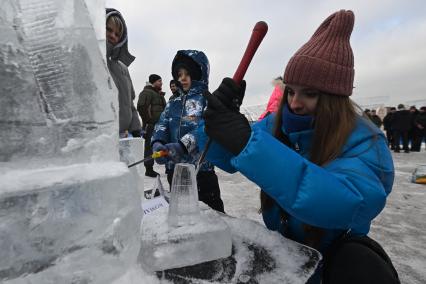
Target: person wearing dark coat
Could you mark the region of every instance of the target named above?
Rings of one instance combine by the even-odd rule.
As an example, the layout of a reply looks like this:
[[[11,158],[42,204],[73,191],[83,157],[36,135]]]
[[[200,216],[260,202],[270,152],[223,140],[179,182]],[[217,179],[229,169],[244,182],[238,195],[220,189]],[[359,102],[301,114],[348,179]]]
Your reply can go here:
[[[400,146],[400,140],[402,139],[404,153],[409,153],[409,132],[412,127],[412,122],[410,110],[406,110],[404,104],[398,104],[398,111],[394,115],[392,121],[392,126],[394,141],[394,152],[399,153],[401,149]]]
[[[154,129],[155,124],[157,123],[166,105],[166,101],[164,97],[165,93],[161,91],[162,89],[162,79],[159,75],[155,74],[151,74],[149,77],[149,82],[144,88],[140,94],[137,105],[137,109],[142,119],[143,124],[145,144],[144,149],[144,158],[151,156],[153,153],[151,145],[151,139]],[[155,177],[159,174],[153,169],[154,164],[154,160],[149,160],[144,162],[145,170],[145,176],[151,177]]]
[[[179,88],[179,82],[176,80],[172,79],[169,84],[170,89],[172,93],[172,95],[169,99],[169,101],[174,99],[180,95]]]
[[[421,144],[424,138],[426,141],[426,106],[422,106],[415,120],[415,126],[418,130],[419,132],[419,136],[418,138],[419,142],[418,149],[420,152],[421,148]]]
[[[370,120],[380,129],[382,124],[382,120],[380,118],[376,113],[376,110],[372,110],[370,114]]]
[[[394,107],[390,107],[386,115],[383,120],[383,126],[386,133],[386,135],[389,147],[391,147],[392,150],[394,150],[394,145],[392,135],[392,120],[393,116],[396,111],[396,108]]]
[[[124,19],[118,10],[110,8],[106,8],[106,32],[107,46],[106,50],[107,60],[107,65],[112,78],[118,90],[119,128],[120,137],[124,138],[131,134],[134,136],[140,137],[141,125],[136,108],[133,103],[135,97],[135,93],[130,75],[127,67],[134,61],[135,57],[128,52],[128,39],[127,28]]]
[[[421,130],[416,126],[415,122],[419,112],[416,107],[417,106],[411,106],[409,110],[411,114],[412,124],[411,130],[409,132],[409,140],[411,144],[410,150],[414,152],[420,152],[421,140],[420,135],[421,137]]]

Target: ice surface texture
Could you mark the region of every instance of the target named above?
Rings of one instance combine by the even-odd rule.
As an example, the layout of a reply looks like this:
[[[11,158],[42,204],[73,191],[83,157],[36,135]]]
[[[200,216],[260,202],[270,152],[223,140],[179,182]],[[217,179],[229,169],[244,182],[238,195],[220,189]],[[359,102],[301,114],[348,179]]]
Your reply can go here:
[[[90,15],[83,0],[0,0],[0,83],[0,163],[15,161],[7,167],[39,167],[39,159],[48,159],[50,164],[62,165],[82,162],[118,160],[117,141],[113,135],[117,132],[116,114],[117,98],[115,86],[110,79],[94,28]]]
[[[161,209],[159,214],[154,213],[145,217],[142,226],[142,242],[139,260],[144,268],[150,271],[157,271],[171,268],[182,267],[216,259],[230,256],[232,244],[230,231],[227,225],[215,215],[200,214],[196,178],[194,165],[190,164],[181,163],[175,165],[174,173],[171,190],[171,195],[168,216],[162,213]]]
[[[78,164],[71,166],[37,170],[20,171],[16,173],[10,172],[6,175],[0,185],[9,187],[0,196],[0,283],[32,283],[36,284],[61,283],[109,283],[125,272],[129,265],[136,263],[137,255],[140,245],[139,235],[140,221],[142,215],[139,198],[133,177],[123,163]],[[81,282],[74,282],[78,278]]]
[[[138,258],[144,270],[149,271],[159,271],[167,269],[187,266],[230,256],[231,254],[232,242],[230,230],[226,224],[216,215],[199,214],[191,216],[193,223],[181,223],[180,226],[168,226],[167,217],[167,210],[158,209],[149,215],[144,216],[142,224],[142,242],[140,254]]]
[[[188,224],[192,224],[196,221],[192,220],[199,215],[198,198],[198,192],[194,165],[185,163],[180,163],[175,165],[174,173],[172,182],[171,191],[170,208],[169,206],[168,222],[169,226],[176,227]]]

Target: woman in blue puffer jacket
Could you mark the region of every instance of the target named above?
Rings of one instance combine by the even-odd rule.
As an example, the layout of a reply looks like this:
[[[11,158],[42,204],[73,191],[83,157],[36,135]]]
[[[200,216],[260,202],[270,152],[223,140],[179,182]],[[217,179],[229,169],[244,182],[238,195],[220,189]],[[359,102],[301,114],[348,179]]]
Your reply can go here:
[[[205,132],[213,141],[206,159],[228,172],[238,171],[261,187],[261,206],[264,222],[269,229],[277,231],[286,237],[318,249],[326,258],[310,282],[337,283],[398,283],[398,277],[389,259],[380,246],[366,236],[369,231],[371,222],[383,209],[393,184],[394,176],[393,162],[383,133],[372,124],[359,115],[349,97],[352,93],[354,74],[354,61],[349,39],[354,25],[354,13],[343,10],[331,15],[325,20],[306,44],[301,47],[289,61],[284,74],[285,91],[278,112],[257,123],[251,128],[246,118],[237,111],[244,95],[245,83],[239,86],[229,78],[225,78],[217,90],[212,94],[204,92],[209,105],[204,113],[205,127],[199,128],[199,148],[206,142]],[[338,240],[355,240],[358,236],[362,240],[352,245],[347,242],[337,248]],[[332,250],[334,255],[328,257]]]

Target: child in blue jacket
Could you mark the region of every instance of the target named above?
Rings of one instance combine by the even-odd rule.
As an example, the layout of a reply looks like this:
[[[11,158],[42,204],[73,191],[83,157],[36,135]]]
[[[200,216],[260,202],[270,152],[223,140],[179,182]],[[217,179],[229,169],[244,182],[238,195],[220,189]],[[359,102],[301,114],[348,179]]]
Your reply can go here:
[[[261,209],[266,226],[291,239],[318,249],[326,257],[309,283],[398,283],[398,277],[388,257],[377,243],[367,237],[371,222],[383,209],[393,184],[394,176],[393,162],[383,133],[373,125],[359,115],[349,97],[352,93],[354,74],[354,59],[349,40],[354,25],[354,13],[342,10],[327,17],[308,42],[299,49],[289,61],[284,73],[285,92],[278,111],[251,127],[245,117],[238,110],[244,95],[245,83],[240,86],[227,77],[213,94],[204,93],[209,105],[204,115],[205,123],[204,131],[214,141],[207,155],[207,159],[228,172],[238,171],[261,187]],[[200,148],[206,140],[200,127]]]
[[[168,157],[158,158],[155,161],[160,164],[166,164],[166,171],[169,184],[171,185],[173,176],[175,163],[185,162],[187,163],[196,164],[201,154],[196,141],[196,130],[202,121],[202,116],[206,103],[202,93],[208,89],[209,68],[209,63],[206,56],[203,52],[195,50],[179,50],[172,63],[172,73],[173,77],[180,85],[179,94],[170,99],[160,117],[159,121],[155,126],[153,135],[151,140],[153,151],[158,151],[165,150],[169,152]],[[223,202],[220,196],[220,190],[217,176],[211,163],[204,161],[200,166],[197,176],[198,191],[199,199],[217,211],[224,212],[224,207]]]

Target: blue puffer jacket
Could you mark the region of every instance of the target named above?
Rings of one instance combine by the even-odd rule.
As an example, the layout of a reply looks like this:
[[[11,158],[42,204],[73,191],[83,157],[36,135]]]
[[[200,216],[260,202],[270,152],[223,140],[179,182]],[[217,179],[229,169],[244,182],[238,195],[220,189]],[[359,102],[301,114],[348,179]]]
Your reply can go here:
[[[209,63],[207,58],[203,52],[194,50],[179,50],[175,58],[179,56],[186,56],[192,59],[200,67],[202,76],[200,81],[192,80],[191,89],[187,92],[179,91],[180,95],[172,99],[170,99],[161,115],[159,120],[155,126],[153,135],[151,140],[151,144],[159,141],[164,144],[169,143],[174,143],[179,141],[185,146],[188,153],[181,162],[196,164],[200,155],[200,148],[198,148],[195,133],[202,119],[202,114],[207,102],[202,95],[203,91],[208,90],[209,67]],[[211,171],[215,168],[210,162],[204,161],[200,168],[200,171]],[[173,169],[174,165],[173,161],[168,161],[166,165],[166,169]]]
[[[271,135],[275,116],[271,115],[253,126],[251,136],[246,146],[238,156],[234,157],[214,141],[211,146],[206,158],[214,164],[226,171],[231,172],[239,171],[249,179],[261,187],[277,204],[269,210],[263,213],[264,222],[269,229],[279,231],[284,235],[302,243],[305,237],[303,223],[322,228],[326,231],[319,249],[322,253],[331,243],[335,239],[343,233],[349,231],[353,235],[366,235],[369,231],[371,222],[384,208],[386,199],[392,188],[394,177],[394,170],[392,158],[387,146],[385,137],[381,131],[362,118],[358,118],[356,126],[346,143],[340,156],[324,167],[320,167],[307,160],[312,140],[313,130],[309,130],[288,134],[291,143],[299,147],[300,151],[296,152],[288,147]],[[281,222],[281,215],[278,205],[290,215],[286,227]],[[206,142],[207,138],[201,126],[198,132],[200,147]]]

